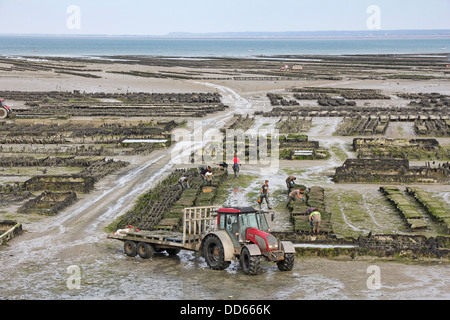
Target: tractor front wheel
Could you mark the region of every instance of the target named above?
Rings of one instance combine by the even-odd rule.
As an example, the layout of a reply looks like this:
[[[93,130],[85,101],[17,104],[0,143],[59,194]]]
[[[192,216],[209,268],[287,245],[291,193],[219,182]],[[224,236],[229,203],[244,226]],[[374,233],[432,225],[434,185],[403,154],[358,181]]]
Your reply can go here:
[[[293,269],[294,263],[294,254],[292,253],[285,253],[284,258],[285,259],[278,262],[277,263],[278,269],[281,271],[290,271]]]
[[[242,250],[240,257],[240,264],[242,269],[245,274],[250,275],[255,275],[260,273],[261,271],[260,260],[261,262],[260,256],[254,256],[250,255],[250,252],[246,246]]]
[[[231,262],[224,260],[225,255],[223,246],[219,238],[215,236],[211,236],[206,238],[204,245],[203,252],[206,262],[211,269],[216,270],[224,270],[229,266]]]

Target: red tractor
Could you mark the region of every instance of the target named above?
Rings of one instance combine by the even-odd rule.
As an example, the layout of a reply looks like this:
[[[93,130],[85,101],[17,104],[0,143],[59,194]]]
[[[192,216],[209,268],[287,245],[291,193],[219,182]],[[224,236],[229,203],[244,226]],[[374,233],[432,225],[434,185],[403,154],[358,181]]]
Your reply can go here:
[[[207,264],[213,270],[224,270],[234,261],[239,261],[243,272],[248,275],[258,274],[261,270],[260,264],[262,260],[276,262],[280,271],[289,271],[293,269],[295,249],[292,243],[288,241],[278,241],[273,235],[269,234],[269,228],[265,213],[252,207],[240,207],[222,208],[213,206],[184,208],[182,217],[183,232],[168,232],[138,230],[129,225],[126,229],[117,230],[114,234],[107,236],[111,239],[116,239],[124,242],[124,250],[127,256],[132,257],[138,255],[144,259],[151,257],[154,252],[161,252],[165,250],[169,255],[176,254],[181,250],[197,251],[199,255],[204,257]]]
[[[260,262],[264,260],[276,262],[280,271],[291,271],[294,265],[294,259],[295,249],[292,243],[287,241],[278,241],[274,236],[268,233],[270,230],[264,212],[256,210],[252,207],[233,207],[231,208],[220,208],[217,212],[217,221],[216,230],[206,235],[202,242],[202,246],[200,251],[211,269],[220,270],[226,269],[230,264],[232,260],[239,260],[241,268],[245,274],[254,275],[260,272]]]
[[[0,119],[4,119],[8,118],[12,116],[12,111],[10,107],[5,105],[3,99],[0,99]]]

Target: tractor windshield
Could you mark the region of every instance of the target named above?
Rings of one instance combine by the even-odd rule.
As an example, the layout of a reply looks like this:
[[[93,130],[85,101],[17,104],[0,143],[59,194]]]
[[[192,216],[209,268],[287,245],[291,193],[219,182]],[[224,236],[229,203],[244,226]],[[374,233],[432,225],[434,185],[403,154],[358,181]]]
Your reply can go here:
[[[259,229],[263,231],[268,231],[269,229],[269,228],[266,217],[264,213],[259,213],[258,212],[257,217],[259,224],[260,228]]]
[[[264,214],[265,213],[252,213],[248,214],[241,214],[240,217],[240,223],[239,228],[241,239],[245,239],[246,235],[246,230],[249,228],[256,228],[262,231],[266,231],[269,229],[268,226],[266,218]]]

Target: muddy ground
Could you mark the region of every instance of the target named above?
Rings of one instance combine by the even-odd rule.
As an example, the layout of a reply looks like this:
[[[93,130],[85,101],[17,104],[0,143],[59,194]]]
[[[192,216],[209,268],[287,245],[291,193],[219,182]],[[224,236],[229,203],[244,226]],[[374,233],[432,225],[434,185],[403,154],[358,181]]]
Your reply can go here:
[[[2,211],[2,216],[12,217],[24,224],[25,233],[0,249],[0,267],[1,299],[247,299],[449,299],[450,269],[447,260],[434,259],[430,261],[393,261],[386,259],[341,257],[336,259],[315,258],[297,258],[293,272],[282,273],[272,264],[264,264],[263,274],[253,277],[245,276],[236,262],[227,270],[218,272],[209,269],[203,259],[190,252],[181,252],[176,258],[159,253],[149,260],[126,257],[123,253],[122,243],[106,239],[105,226],[131,208],[138,196],[166,177],[173,168],[186,166],[177,161],[183,146],[181,142],[172,146],[167,150],[155,150],[151,154],[122,157],[131,164],[119,172],[104,178],[97,183],[94,191],[81,197],[77,203],[53,217],[14,214],[14,205]],[[4,89],[29,91],[33,82],[36,90],[52,90],[59,85],[62,90],[121,91],[132,87],[135,91],[148,90],[151,83],[156,91],[179,92],[207,91],[219,93],[228,109],[202,118],[202,129],[224,127],[235,113],[246,115],[262,110],[268,111],[272,108],[266,96],[267,91],[282,92],[290,86],[333,86],[357,88],[375,88],[387,91],[428,92],[437,91],[448,95],[448,80],[439,78],[424,82],[409,80],[346,79],[332,80],[317,79],[280,81],[260,81],[147,79],[118,74],[109,74],[103,79],[82,79],[66,75],[57,76],[40,71],[35,81],[29,73],[23,71],[15,74],[3,73],[0,82]],[[230,194],[224,205],[253,205],[250,194],[259,188],[261,181],[268,179],[273,190],[283,190],[286,174],[296,174],[305,185],[319,185],[329,190],[332,200],[350,191],[362,194],[367,201],[363,204],[372,214],[369,225],[377,232],[402,232],[401,221],[395,217],[388,222],[377,216],[380,202],[372,199],[380,185],[364,184],[334,184],[332,178],[335,168],[341,165],[346,158],[354,156],[349,147],[353,138],[332,136],[341,118],[315,118],[309,137],[332,150],[330,159],[322,161],[280,161],[278,170],[273,172],[257,166],[242,167],[242,174],[257,177],[245,186],[238,185]],[[349,230],[366,233],[368,228],[366,221],[346,220],[344,209],[342,232]],[[286,231],[291,227],[287,212],[278,209],[273,228],[277,231]],[[432,191],[449,206],[450,185],[426,185],[424,189]],[[394,137],[415,137],[408,122],[401,131],[400,122],[388,132]],[[259,117],[255,122],[253,129],[273,127],[278,119]],[[381,286],[375,289],[369,284],[373,265],[379,266]],[[185,66],[163,66],[170,69],[185,73]],[[79,270],[80,287],[75,280],[73,270]],[[441,138],[440,143],[449,145],[448,138]],[[128,70],[126,65],[120,65],[120,71]],[[105,68],[109,70],[114,67],[108,64]],[[187,129],[193,129],[188,121]]]

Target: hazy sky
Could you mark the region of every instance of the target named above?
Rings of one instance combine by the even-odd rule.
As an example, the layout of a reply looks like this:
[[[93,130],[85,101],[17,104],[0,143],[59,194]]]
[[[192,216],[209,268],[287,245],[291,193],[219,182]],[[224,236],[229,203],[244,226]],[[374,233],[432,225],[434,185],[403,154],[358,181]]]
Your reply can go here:
[[[0,12],[1,16],[0,33],[27,33],[74,34],[111,34],[162,35],[171,32],[193,32],[198,33],[256,31],[318,31],[341,30],[368,30],[367,23],[373,13],[366,10],[375,4],[379,9],[379,27],[383,30],[412,29],[450,29],[450,0],[428,0],[424,1],[410,0],[253,0],[123,0],[0,0]]]

